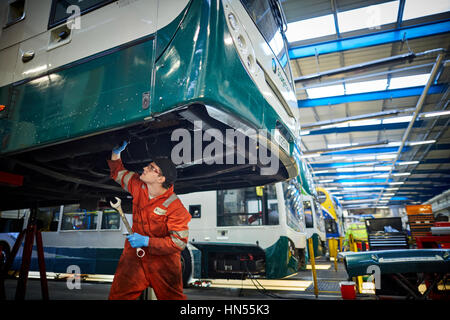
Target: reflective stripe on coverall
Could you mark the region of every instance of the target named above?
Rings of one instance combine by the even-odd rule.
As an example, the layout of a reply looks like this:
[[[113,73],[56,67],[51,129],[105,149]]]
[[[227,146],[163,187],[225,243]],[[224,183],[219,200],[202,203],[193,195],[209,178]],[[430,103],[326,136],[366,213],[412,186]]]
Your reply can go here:
[[[186,246],[188,239],[188,226],[191,216],[173,191],[172,186],[163,194],[154,198],[150,198],[146,184],[140,180],[138,174],[127,170],[123,167],[122,160],[108,160],[112,178],[133,196],[133,220],[132,231],[149,237],[148,247],[144,248],[146,255],[142,258],[138,258],[135,250],[125,239],[125,246],[119,261],[109,295],[109,299],[137,299],[148,286],[152,287],[158,300],[173,300],[186,299],[183,289],[180,253]]]

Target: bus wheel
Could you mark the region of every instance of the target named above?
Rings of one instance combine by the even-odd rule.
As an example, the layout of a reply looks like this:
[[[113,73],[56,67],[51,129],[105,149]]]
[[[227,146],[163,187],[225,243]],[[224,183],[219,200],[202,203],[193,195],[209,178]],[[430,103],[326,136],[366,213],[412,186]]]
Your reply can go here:
[[[297,249],[297,253],[299,260],[299,265],[298,270],[306,270],[306,265],[307,263],[306,258],[305,249]]]
[[[191,256],[189,251],[186,247],[181,253],[181,261],[182,271],[183,287],[187,287],[189,279],[190,279],[192,271],[192,263]]]
[[[10,253],[9,245],[5,242],[0,242],[0,270],[2,270],[4,265],[5,265],[9,257]]]

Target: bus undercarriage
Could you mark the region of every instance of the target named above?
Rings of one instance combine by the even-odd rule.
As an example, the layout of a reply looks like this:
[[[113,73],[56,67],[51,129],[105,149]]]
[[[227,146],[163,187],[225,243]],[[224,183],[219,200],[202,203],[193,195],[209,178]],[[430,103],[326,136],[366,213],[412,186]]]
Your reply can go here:
[[[207,160],[201,152],[212,142],[201,140],[199,145],[195,135],[200,133],[202,137],[205,130],[213,128],[224,137],[227,130],[234,130],[232,118],[219,120],[211,117],[205,105],[195,104],[177,108],[172,112],[151,117],[146,122],[66,142],[54,144],[18,153],[7,154],[0,157],[1,171],[14,172],[16,176],[24,178],[20,183],[10,182],[7,177],[0,185],[1,199],[0,210],[5,210],[41,206],[59,205],[79,202],[87,209],[96,209],[99,200],[118,196],[122,198],[124,209],[132,204],[126,193],[110,178],[107,161],[111,156],[111,150],[125,140],[129,141],[128,147],[122,154],[122,160],[128,169],[139,173],[154,157],[162,155],[171,156],[171,151],[181,140],[172,141],[172,133],[179,128],[187,131],[191,137],[190,150],[184,149],[193,156],[191,162],[178,165],[178,178],[174,189],[179,194],[191,192],[262,185],[283,180],[296,175],[297,168],[288,155],[280,147],[278,155],[273,158],[269,146],[273,141],[270,137],[265,143],[266,153],[278,163],[261,163],[259,156],[257,162],[251,162],[252,145],[250,136],[245,138],[245,149],[240,145],[238,139],[232,141],[232,145],[224,145],[230,141],[221,141],[216,136],[211,139],[217,146],[222,145],[223,152],[217,152],[220,148],[211,153],[214,159],[208,165]],[[272,174],[260,174],[269,165],[279,168]],[[195,125],[198,120],[203,126],[200,131]],[[264,149],[260,139],[256,148]],[[230,152],[234,153],[230,159]]]

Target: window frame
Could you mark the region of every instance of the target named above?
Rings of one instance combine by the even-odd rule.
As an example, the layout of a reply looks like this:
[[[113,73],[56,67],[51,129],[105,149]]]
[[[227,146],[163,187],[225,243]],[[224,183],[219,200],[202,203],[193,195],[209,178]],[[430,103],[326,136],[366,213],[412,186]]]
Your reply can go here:
[[[283,40],[283,49],[285,53],[287,60],[286,66],[289,70],[290,76],[283,66],[282,62],[275,53],[274,50],[267,39],[265,35],[261,30],[258,25],[256,21],[254,20],[249,8],[248,9],[247,5],[241,0],[240,1],[246,12],[256,27],[263,38],[266,42],[272,52],[273,56],[277,59],[292,89],[294,89],[295,85],[289,60],[288,40],[287,39],[282,25],[279,24],[275,15],[276,14],[274,4],[271,0],[265,0],[268,4],[270,9],[270,13],[276,24],[278,28],[280,34]],[[280,56],[283,57],[283,55]]]
[[[24,0],[24,5],[23,12],[22,16],[10,22],[6,21],[5,25],[1,28],[4,29],[5,29],[13,25],[22,21],[26,18],[26,8],[27,0]],[[8,20],[10,12],[10,8],[11,4],[21,0],[17,0],[11,3],[8,3],[7,17],[7,21]]]
[[[70,15],[62,19],[56,20],[55,20],[54,16],[56,13],[56,7],[59,1],[62,1],[60,0],[52,0],[51,8],[47,28],[48,30],[60,25],[66,23]],[[118,1],[116,0],[101,0],[101,2],[97,4],[80,11],[80,17],[83,15],[96,10],[113,2]]]

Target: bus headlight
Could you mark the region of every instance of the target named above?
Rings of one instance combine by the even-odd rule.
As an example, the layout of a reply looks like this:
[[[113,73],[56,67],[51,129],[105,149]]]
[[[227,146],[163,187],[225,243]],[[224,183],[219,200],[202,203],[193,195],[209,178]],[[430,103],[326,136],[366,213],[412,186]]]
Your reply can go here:
[[[238,30],[238,26],[235,15],[233,13],[229,13],[228,16],[228,20],[229,24],[232,28],[234,30]]]
[[[256,69],[256,63],[255,54],[249,37],[246,32],[244,28],[242,28],[237,16],[230,10],[232,10],[231,5],[225,4],[226,21],[229,28],[231,37],[239,55],[241,60],[247,71],[251,73],[255,73]]]

